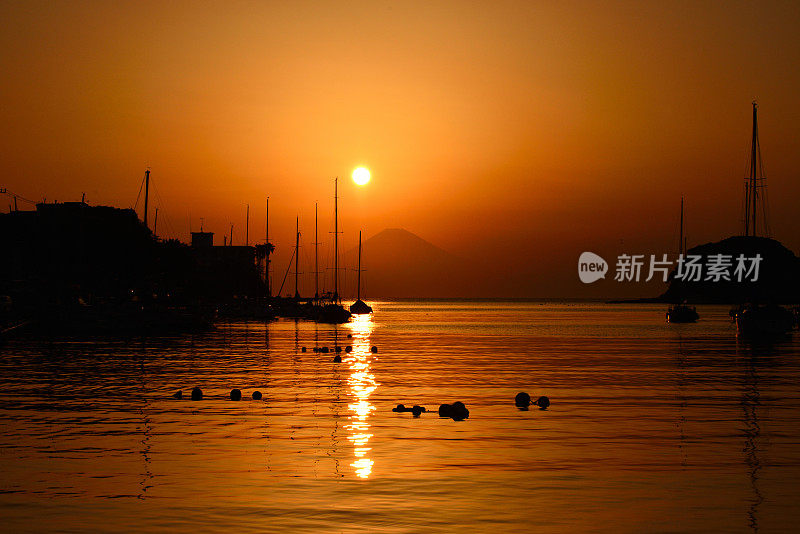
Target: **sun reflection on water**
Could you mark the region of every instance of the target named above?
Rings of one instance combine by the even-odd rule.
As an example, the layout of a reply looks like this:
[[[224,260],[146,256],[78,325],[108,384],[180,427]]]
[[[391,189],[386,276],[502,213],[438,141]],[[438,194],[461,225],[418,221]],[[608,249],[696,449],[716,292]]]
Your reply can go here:
[[[370,335],[374,327],[371,315],[355,315],[349,325],[352,335],[352,351],[343,362],[349,366],[350,375],[348,379],[349,393],[352,399],[348,407],[351,412],[349,416],[350,422],[346,427],[350,434],[347,439],[353,443],[355,460],[351,465],[355,470],[357,477],[366,479],[370,476],[374,462],[368,457],[370,450],[369,441],[372,436],[368,419],[375,408],[369,401],[369,397],[379,385],[370,369],[370,364],[372,356],[370,349]]]

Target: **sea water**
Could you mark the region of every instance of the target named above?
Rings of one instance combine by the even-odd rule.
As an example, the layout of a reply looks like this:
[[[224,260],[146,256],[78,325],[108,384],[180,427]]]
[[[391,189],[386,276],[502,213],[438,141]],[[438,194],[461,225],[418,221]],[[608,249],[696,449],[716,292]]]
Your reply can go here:
[[[374,315],[337,326],[290,320],[224,323],[206,334],[142,339],[16,338],[0,348],[0,531],[290,532],[792,532],[800,520],[800,335],[754,345],[738,338],[725,307],[699,307],[700,322],[683,325],[665,323],[664,306],[587,303],[373,301]],[[551,398],[548,410],[516,408],[513,397],[520,391]],[[438,417],[439,404],[464,401],[471,414],[464,422]],[[418,418],[391,410],[399,403],[429,409]],[[202,388],[203,401],[189,399],[194,386]],[[243,392],[242,401],[229,400],[233,387]],[[333,362],[337,345],[343,362]]]

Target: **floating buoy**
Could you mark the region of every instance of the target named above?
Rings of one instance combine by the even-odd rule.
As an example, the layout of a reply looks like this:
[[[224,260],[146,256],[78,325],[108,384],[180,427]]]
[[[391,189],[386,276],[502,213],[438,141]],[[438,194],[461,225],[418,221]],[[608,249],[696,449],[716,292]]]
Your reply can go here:
[[[452,404],[452,410],[451,417],[456,421],[461,421],[465,419],[469,418],[469,411],[463,403],[459,401]]]
[[[191,399],[194,400],[200,400],[203,398],[203,394],[201,389],[198,387],[194,387],[191,393]]]
[[[347,353],[350,353],[352,350],[352,346],[348,346],[345,348],[345,352]]]
[[[172,395],[172,398],[177,399],[182,399],[182,390],[178,390],[177,392]]]
[[[541,408],[539,409],[543,410],[547,409],[550,405],[551,404],[549,398],[546,396],[541,396],[537,399],[536,404]]]
[[[391,410],[394,412],[403,412],[407,411],[407,410],[403,404],[399,404],[394,408]]]
[[[341,355],[336,354],[333,360],[334,363],[341,363],[342,361]]]
[[[261,392],[258,391],[254,391],[252,394],[252,398],[255,400],[260,400],[262,399],[262,395]]]
[[[348,340],[350,338],[352,338],[352,334],[350,333],[348,333],[347,336]]]
[[[451,417],[452,411],[452,405],[448,404],[441,404],[439,407],[438,412],[440,417],[448,418]]]
[[[240,390],[238,389],[232,389],[230,393],[230,399],[233,401],[237,401],[241,400],[242,395]]]
[[[425,408],[417,405],[414,405],[411,410],[414,417],[419,417],[421,413],[425,412],[426,410]]]
[[[321,350],[322,353],[328,353],[329,351],[328,347],[322,347]]]
[[[301,349],[301,352],[305,353],[307,350],[307,349],[304,345]]]
[[[338,346],[335,347],[335,352],[339,353],[340,352],[342,351],[342,347]]]
[[[515,400],[515,405],[520,408],[527,408],[531,403],[531,398],[529,394],[525,392],[521,392],[516,395]]]
[[[371,352],[373,353],[377,353],[378,351],[378,350],[377,346],[372,346],[371,348]]]

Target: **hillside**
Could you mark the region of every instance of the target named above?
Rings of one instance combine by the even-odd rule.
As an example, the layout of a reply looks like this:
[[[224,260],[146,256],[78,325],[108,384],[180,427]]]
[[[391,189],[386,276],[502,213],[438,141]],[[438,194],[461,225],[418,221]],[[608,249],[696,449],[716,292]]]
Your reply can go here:
[[[676,302],[684,300],[694,303],[736,303],[752,301],[765,302],[792,303],[800,302],[800,259],[790,250],[774,239],[756,237],[734,236],[718,242],[701,245],[690,249],[686,254],[693,255],[700,255],[705,259],[713,255],[722,254],[735,259],[742,253],[745,257],[754,257],[757,253],[762,257],[757,281],[744,280],[740,282],[732,276],[730,281],[721,280],[716,282],[705,280],[705,272],[702,281],[688,282],[673,279],[668,289],[660,298],[669,302]]]

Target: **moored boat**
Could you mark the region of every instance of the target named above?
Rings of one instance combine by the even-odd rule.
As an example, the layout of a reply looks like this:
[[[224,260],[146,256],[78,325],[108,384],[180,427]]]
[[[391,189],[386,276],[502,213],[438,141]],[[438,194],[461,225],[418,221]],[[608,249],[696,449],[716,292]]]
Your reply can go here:
[[[666,313],[666,320],[670,323],[691,323],[695,322],[700,318],[694,306],[689,306],[682,304],[677,304],[669,307]]]
[[[689,306],[684,303],[669,306],[665,316],[668,323],[691,323],[696,322],[699,318],[699,314],[694,306]],[[682,259],[686,251],[686,243],[684,235],[684,200],[681,196],[680,220],[679,249],[679,257]]]
[[[363,315],[372,313],[373,309],[361,299],[361,271],[362,273],[361,264],[362,240],[362,234],[359,230],[358,264],[357,295],[357,301],[350,306],[350,313],[357,315]]]
[[[793,329],[795,320],[791,310],[775,304],[765,305],[750,304],[743,306],[735,312],[735,318],[738,334],[747,337],[761,337],[785,335]]]

